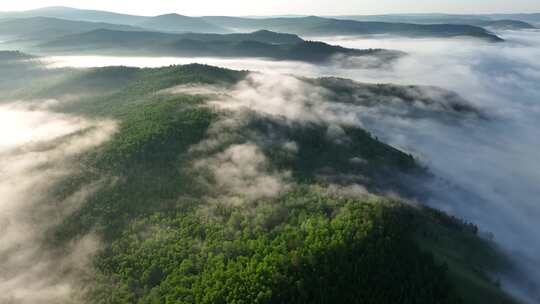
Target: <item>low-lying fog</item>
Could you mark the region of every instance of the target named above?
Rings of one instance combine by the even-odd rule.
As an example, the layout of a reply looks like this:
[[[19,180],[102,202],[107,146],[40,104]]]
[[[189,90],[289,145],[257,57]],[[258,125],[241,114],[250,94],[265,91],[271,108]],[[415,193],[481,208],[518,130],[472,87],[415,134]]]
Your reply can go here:
[[[540,32],[506,32],[501,34],[508,42],[500,44],[483,44],[470,41],[444,41],[387,39],[383,40],[364,40],[338,39],[331,41],[349,47],[372,47],[395,48],[408,52],[411,56],[403,59],[390,70],[376,71],[345,71],[342,75],[362,81],[424,84],[435,85],[456,91],[485,112],[491,118],[486,121],[469,122],[463,126],[451,126],[428,120],[416,121],[399,120],[392,117],[381,117],[371,128],[388,142],[414,153],[427,164],[435,174],[448,182],[429,185],[426,191],[433,191],[433,197],[428,203],[476,223],[484,230],[494,233],[496,241],[520,262],[528,277],[514,278],[505,284],[521,283],[512,291],[523,292],[530,302],[537,302],[540,298],[540,221],[540,165],[538,161],[540,154],[540,63]]]
[[[423,84],[435,85],[456,91],[485,112],[491,118],[486,121],[470,122],[462,126],[453,126],[430,120],[410,121],[383,116],[370,128],[388,142],[412,152],[425,162],[436,175],[447,181],[428,185],[426,191],[432,191],[433,197],[427,203],[476,223],[484,230],[494,233],[496,241],[519,261],[528,277],[513,278],[505,284],[520,284],[511,290],[534,302],[539,301],[540,264],[540,165],[538,161],[540,154],[540,63],[540,32],[506,32],[501,35],[508,41],[501,44],[484,44],[471,41],[443,41],[390,39],[378,40],[364,40],[338,39],[331,41],[350,47],[371,47],[396,48],[407,52],[411,55],[399,61],[392,69],[373,71],[345,71],[341,75],[362,81]]]
[[[72,244],[67,249],[55,250],[46,246],[46,231],[60,222],[66,215],[75,210],[83,200],[98,185],[91,185],[81,189],[76,194],[63,201],[45,199],[53,185],[77,170],[77,165],[71,158],[107,140],[115,129],[114,123],[105,121],[95,121],[49,111],[48,106],[56,102],[51,100],[33,104],[28,102],[15,102],[0,105],[0,280],[0,303],[44,304],[57,303],[67,303],[71,299],[74,280],[82,276],[85,271],[88,260],[98,247],[97,239],[90,235]]]
[[[304,63],[258,59],[178,58],[79,56],[50,57],[46,59],[51,67],[88,67],[118,65],[153,67],[196,62],[231,68],[310,76],[340,76],[364,82],[433,85],[456,91],[483,111],[488,118],[484,120],[470,120],[459,125],[452,125],[427,118],[414,119],[384,116],[369,120],[364,126],[387,142],[412,153],[430,168],[438,178],[431,185],[418,185],[433,195],[426,203],[478,224],[483,231],[493,233],[496,241],[517,260],[526,275],[502,280],[515,294],[535,303],[540,297],[540,163],[540,32],[500,32],[507,42],[494,44],[470,40],[405,39],[386,37],[379,39],[321,38],[329,43],[358,48],[384,48],[402,50],[410,54],[384,69],[367,69],[353,68],[362,65],[361,59],[320,66]]]

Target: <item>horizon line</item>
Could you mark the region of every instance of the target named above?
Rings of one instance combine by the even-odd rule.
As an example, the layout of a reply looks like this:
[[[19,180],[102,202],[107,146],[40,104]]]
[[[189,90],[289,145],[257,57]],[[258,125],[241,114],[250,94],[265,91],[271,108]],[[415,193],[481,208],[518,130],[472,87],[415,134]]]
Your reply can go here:
[[[30,9],[12,10],[0,10],[0,13],[20,13],[29,12],[37,10],[50,9],[70,9],[88,11],[95,11],[126,15],[146,17],[152,17],[170,14],[177,14],[189,17],[223,16],[226,17],[242,17],[246,18],[267,17],[281,17],[285,16],[294,17],[307,17],[311,16],[324,17],[335,17],[358,16],[388,16],[395,15],[393,16],[406,15],[439,15],[462,16],[502,15],[531,15],[540,14],[540,11],[536,12],[490,12],[460,13],[438,12],[426,12],[418,13],[411,12],[389,13],[357,13],[324,15],[314,14],[301,14],[297,13],[291,14],[276,14],[262,15],[258,14],[240,15],[215,15],[211,14],[207,15],[185,15],[175,11],[156,15],[150,15],[136,14],[96,8],[85,8],[70,6],[45,6],[43,7],[38,7]]]

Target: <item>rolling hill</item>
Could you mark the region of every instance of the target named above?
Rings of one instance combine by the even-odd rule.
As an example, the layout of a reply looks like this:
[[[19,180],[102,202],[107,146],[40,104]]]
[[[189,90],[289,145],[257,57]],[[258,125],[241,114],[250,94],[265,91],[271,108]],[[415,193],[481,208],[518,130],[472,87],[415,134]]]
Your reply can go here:
[[[440,14],[396,14],[394,15],[386,15],[348,16],[337,16],[334,18],[349,20],[353,20],[367,22],[391,22],[421,24],[458,24],[484,27],[497,30],[506,29],[517,30],[537,28],[530,23],[517,19],[510,19],[511,16],[506,16],[509,17],[504,19],[505,15],[501,15],[502,19],[498,19],[490,15],[462,15]]]
[[[21,84],[24,91],[19,92],[34,107],[40,108],[39,100],[60,100],[48,110],[65,115],[115,121],[119,127],[112,137],[99,146],[61,160],[62,165],[75,164],[69,174],[49,179],[51,189],[37,197],[39,208],[33,209],[32,219],[54,217],[54,225],[48,226],[42,252],[52,251],[59,260],[69,249],[71,243],[89,234],[98,235],[102,241],[85,272],[77,259],[73,269],[66,262],[61,269],[64,274],[75,273],[70,283],[75,296],[91,303],[138,303],[185,302],[208,303],[314,303],[477,303],[479,299],[495,303],[514,303],[488,274],[504,270],[508,263],[491,242],[479,237],[477,227],[433,209],[408,204],[384,195],[390,192],[408,196],[406,177],[429,178],[426,170],[410,155],[379,140],[357,124],[330,118],[330,114],[360,107],[431,107],[443,117],[451,113],[456,121],[469,117],[462,107],[442,108],[426,94],[420,106],[414,102],[424,88],[357,83],[342,79],[267,78],[263,75],[194,64],[151,69],[116,67],[59,71],[63,76],[38,85],[31,81]],[[86,139],[90,128],[33,148],[34,153],[58,149],[65,152],[65,144],[76,138]],[[289,111],[272,112],[269,103],[280,99],[287,105],[305,105],[296,114]],[[0,59],[19,61],[30,56],[18,53],[6,53]],[[463,101],[448,92],[449,104]],[[224,107],[245,100],[249,103],[237,108]],[[264,97],[267,89],[274,99]],[[323,109],[328,115],[317,115]]]
[[[172,43],[182,40],[194,40],[204,42],[234,42],[251,41],[277,45],[303,42],[304,40],[296,35],[278,33],[267,31],[259,31],[251,33],[233,34],[205,34],[195,33],[175,34],[155,32],[147,32],[133,31],[129,32],[100,29],[85,33],[66,36],[43,44],[42,47],[61,48],[68,50],[70,46],[76,48],[81,45],[85,47],[93,45],[97,48],[109,47],[134,46],[144,46],[153,47],[151,44],[155,43],[163,45]]]
[[[0,18],[9,18],[13,19],[18,18],[23,18],[44,17],[62,19],[76,21],[80,21],[104,23],[135,25],[147,19],[147,17],[115,13],[105,11],[76,9],[74,8],[56,6],[58,7],[46,7],[27,11],[17,12],[0,12]]]
[[[252,19],[232,17],[203,17],[205,20],[222,26],[236,29],[247,30],[254,28],[288,32],[301,35],[312,36],[345,35],[377,35],[381,34],[396,35],[400,35],[410,37],[440,37],[444,38],[449,37],[466,36],[484,39],[490,41],[501,41],[500,38],[480,27],[468,25],[452,24],[433,24],[425,25],[402,23],[378,22],[365,22],[309,16],[310,17],[284,18]]]
[[[19,16],[35,17],[40,16],[52,16],[75,20],[114,23],[136,26],[158,31],[175,32],[205,32],[213,33],[236,32],[240,31],[245,32],[260,30],[266,30],[296,34],[306,36],[349,35],[376,35],[380,34],[399,35],[410,37],[438,37],[443,38],[464,36],[477,38],[492,41],[501,41],[500,38],[479,26],[452,22],[445,24],[416,24],[404,22],[388,22],[345,20],[341,18],[326,18],[313,16],[293,18],[256,18],[222,17],[215,16],[209,17],[189,17],[176,14],[170,14],[152,17],[134,16],[95,11],[88,11],[65,8],[46,8],[38,10],[18,13],[5,13],[3,18],[15,18]]]
[[[517,20],[525,22],[530,23],[538,27],[540,27],[540,13],[524,13],[522,14],[493,14],[485,15],[489,18],[499,20]]]
[[[207,33],[224,33],[229,31],[226,29],[207,22],[199,18],[185,16],[177,14],[167,14],[154,17],[151,17],[136,25],[152,30],[168,32],[184,32]]]
[[[201,56],[218,57],[256,57],[280,60],[295,60],[309,62],[326,62],[337,56],[382,56],[389,61],[403,55],[399,52],[374,49],[362,50],[345,48],[314,41],[305,41],[295,35],[277,33],[266,31],[259,31],[247,34],[169,34],[153,32],[129,32],[106,30],[96,30],[85,33],[66,36],[39,46],[42,51],[68,53],[93,53],[155,55],[163,55],[193,57]]]
[[[137,28],[126,25],[120,25],[116,24],[75,21],[54,18],[42,17],[30,17],[32,18],[12,19],[4,20],[0,19],[0,35],[11,37],[12,39],[16,39],[36,41],[44,41],[53,39],[68,35],[86,32],[99,29],[106,29],[123,31],[142,30]]]
[[[503,19],[503,20],[484,21],[480,21],[475,24],[477,25],[497,30],[530,30],[538,28],[529,23],[523,21]]]

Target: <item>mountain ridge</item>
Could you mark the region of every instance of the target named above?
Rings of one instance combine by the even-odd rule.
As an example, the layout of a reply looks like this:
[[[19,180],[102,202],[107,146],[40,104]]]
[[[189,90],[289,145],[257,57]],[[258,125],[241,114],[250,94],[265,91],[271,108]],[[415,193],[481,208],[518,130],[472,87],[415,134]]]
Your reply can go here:
[[[100,29],[89,32],[66,36],[37,46],[41,49],[50,52],[57,50],[63,53],[76,52],[85,52],[98,53],[103,51],[130,54],[150,54],[182,56],[253,57],[269,58],[277,60],[295,60],[309,62],[327,62],[335,56],[383,56],[389,61],[403,55],[401,52],[373,49],[363,50],[345,48],[315,41],[306,41],[295,35],[278,33],[262,30],[251,33],[239,34],[198,34],[194,33],[174,34],[156,32],[120,31]]]
[[[492,41],[501,41],[500,37],[487,31],[481,27],[470,25],[453,24],[437,25],[426,24],[422,25],[405,23],[366,23],[359,21],[313,16],[290,18],[258,18],[230,17],[226,18],[217,16],[190,17],[181,15],[175,13],[156,16],[136,16],[119,14],[100,11],[91,11],[63,8],[50,11],[46,9],[15,13],[5,13],[3,18],[22,16],[42,16],[40,15],[97,22],[117,23],[141,27],[145,27],[155,30],[173,32],[188,32],[193,31],[222,33],[240,31],[251,31],[263,29],[280,32],[286,32],[294,34],[310,36],[323,35],[368,35],[385,34],[404,35],[410,37],[450,37],[467,36]]]
[[[47,17],[28,17],[30,18],[10,19],[4,20],[0,19],[0,34],[14,37],[18,39],[25,39],[41,41],[53,39],[68,35],[80,33],[98,29],[104,29],[130,31],[142,30],[143,29],[127,25],[106,23],[78,21]]]
[[[230,70],[204,65],[192,64],[159,68],[114,67],[50,71],[62,75],[52,79],[50,73],[36,75],[30,70],[27,80],[12,89],[29,100],[52,99],[67,101],[53,104],[50,111],[72,115],[115,120],[119,128],[108,141],[75,157],[76,170],[51,181],[52,189],[39,197],[41,205],[32,212],[40,219],[62,207],[71,208],[76,197],[78,205],[52,225],[46,226],[46,245],[39,250],[61,249],[91,233],[103,240],[82,278],[80,264],[63,266],[62,273],[74,274],[70,283],[75,293],[91,303],[183,302],[223,303],[229,300],[241,303],[368,303],[397,303],[401,301],[429,303],[479,303],[478,299],[494,303],[513,303],[489,274],[505,270],[507,260],[490,241],[480,237],[476,226],[436,210],[399,201],[395,192],[407,198],[408,176],[422,178],[427,173],[413,156],[383,142],[364,129],[363,125],[318,115],[322,109],[329,115],[389,107],[390,115],[408,115],[395,109],[429,108],[442,117],[452,114],[454,122],[472,118],[459,107],[452,107],[456,96],[447,96],[450,108],[441,109],[429,92],[421,96],[427,99],[420,105],[415,102],[424,90],[406,86],[357,83],[341,79],[306,79]],[[304,104],[300,117],[282,110],[277,113],[267,111],[268,95],[288,104]],[[57,138],[59,151],[65,151],[64,141],[85,137],[85,131]],[[247,101],[241,108],[222,108],[215,102],[221,98],[226,105]],[[10,58],[28,57],[22,54],[6,54]],[[93,185],[87,196],[79,194]],[[56,254],[54,261],[62,261],[63,255]],[[41,103],[28,101],[29,105],[39,107]]]
[[[202,19],[194,17],[190,17],[174,13],[170,13],[149,18],[137,24],[139,26],[153,30],[156,30],[168,32],[195,32],[218,33],[224,33],[229,32],[228,30],[219,26],[207,22]]]

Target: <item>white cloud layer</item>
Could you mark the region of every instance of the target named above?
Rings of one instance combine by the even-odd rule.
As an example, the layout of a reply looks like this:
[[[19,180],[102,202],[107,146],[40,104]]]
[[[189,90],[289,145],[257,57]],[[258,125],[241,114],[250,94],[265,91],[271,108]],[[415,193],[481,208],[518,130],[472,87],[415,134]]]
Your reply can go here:
[[[69,159],[106,141],[116,128],[114,123],[107,121],[97,122],[61,114],[51,113],[46,108],[54,101],[35,103],[23,102],[0,105],[0,191],[0,303],[29,304],[40,304],[65,303],[72,299],[72,291],[75,286],[75,280],[87,270],[86,263],[98,247],[98,240],[90,235],[74,242],[66,248],[59,250],[48,249],[44,241],[47,230],[61,222],[63,218],[78,208],[83,199],[97,189],[99,184],[88,185],[63,201],[56,201],[48,195],[55,184],[63,178],[76,171],[76,165]]]

